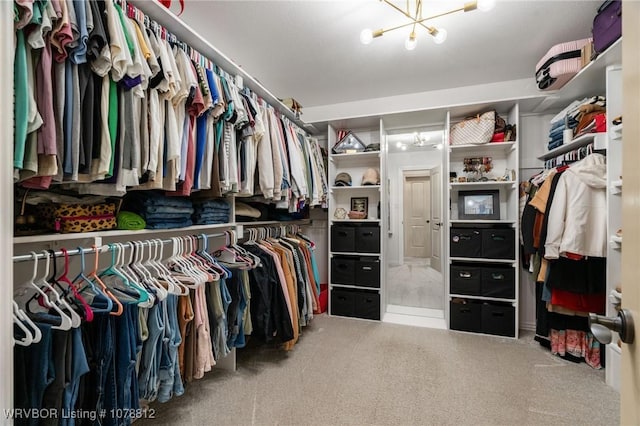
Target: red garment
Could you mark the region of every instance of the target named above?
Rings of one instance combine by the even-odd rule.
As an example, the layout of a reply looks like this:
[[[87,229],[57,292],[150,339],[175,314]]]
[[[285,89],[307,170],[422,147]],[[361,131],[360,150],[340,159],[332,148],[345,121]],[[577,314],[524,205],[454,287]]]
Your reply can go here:
[[[552,289],[551,304],[561,306],[567,309],[579,312],[592,312],[600,314],[605,314],[606,295],[602,293],[592,294],[579,294],[564,290]]]

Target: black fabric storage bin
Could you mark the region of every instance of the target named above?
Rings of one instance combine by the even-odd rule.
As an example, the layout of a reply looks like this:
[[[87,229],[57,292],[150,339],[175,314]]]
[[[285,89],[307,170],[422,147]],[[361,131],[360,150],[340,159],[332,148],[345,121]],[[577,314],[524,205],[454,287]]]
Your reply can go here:
[[[451,228],[450,237],[450,257],[462,257],[475,258],[482,257],[482,245],[481,230],[469,228]]]
[[[352,258],[338,257],[332,257],[331,262],[331,282],[336,284],[340,284],[353,285],[355,282],[355,276],[356,270],[355,268],[356,260]]]
[[[482,269],[481,292],[481,296],[511,299],[515,298],[515,270],[513,267],[495,266],[484,266]]]
[[[482,229],[482,258],[501,259],[515,259],[515,229]]]
[[[353,291],[337,289],[331,289],[331,315],[347,316],[351,317],[355,315],[355,294]]]
[[[366,319],[376,320],[380,320],[380,296],[377,292],[359,291],[355,293],[355,317]]]
[[[380,227],[360,227],[355,230],[356,235],[355,250],[356,252],[367,253],[380,253]]]
[[[515,337],[515,308],[510,305],[495,303],[484,303],[482,306],[482,316],[481,314],[482,332],[484,333],[504,336]]]
[[[450,266],[450,293],[454,294],[471,295],[480,296],[481,286],[482,269],[476,265],[473,266],[454,264]]]
[[[450,300],[450,329],[462,331],[479,332],[482,330],[481,323],[481,304],[475,301],[465,300],[467,303],[455,303],[455,300]]]
[[[339,226],[332,226],[331,231],[331,250],[335,252],[355,252],[355,227]]]
[[[377,258],[371,257],[362,257],[357,260],[354,267],[355,271],[355,285],[362,286],[380,288],[380,262]]]

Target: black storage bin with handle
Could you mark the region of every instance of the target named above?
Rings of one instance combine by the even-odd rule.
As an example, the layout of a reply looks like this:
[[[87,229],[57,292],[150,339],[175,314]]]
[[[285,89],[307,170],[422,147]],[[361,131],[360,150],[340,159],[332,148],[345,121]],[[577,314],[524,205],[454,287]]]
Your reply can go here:
[[[346,226],[331,226],[331,251],[338,252],[355,252],[355,228]]]
[[[482,304],[481,315],[482,332],[488,334],[498,335],[502,336],[515,337],[515,308],[510,304],[495,302]]]
[[[482,269],[476,265],[458,264],[452,264],[450,267],[450,294],[473,295],[477,296],[480,295],[481,289],[481,283]]]
[[[380,320],[380,296],[377,292],[364,290],[366,291],[359,291],[355,292],[355,317],[366,319],[376,320]]]
[[[333,288],[331,291],[331,302],[330,311],[331,315],[343,316],[347,316],[351,317],[355,316],[355,293],[347,289],[337,289]]]
[[[482,306],[480,302],[467,299],[454,298],[450,302],[450,328],[454,330],[473,332],[479,332],[482,330],[481,321],[481,308]]]
[[[378,258],[374,257],[360,257],[359,260],[355,261],[355,279],[354,284],[360,286],[379,288],[380,286],[380,262]]]
[[[481,257],[492,259],[515,259],[515,230],[511,228],[506,229],[498,228],[482,229],[482,248]]]
[[[482,245],[481,230],[470,228],[451,228],[450,237],[450,257],[460,257],[477,258],[482,257]]]
[[[364,226],[366,227],[360,227],[355,229],[356,236],[355,249],[356,252],[365,253],[380,253],[380,228],[378,227]]]
[[[496,266],[485,266],[482,268],[481,291],[481,296],[510,299],[515,299],[515,268],[508,266]]]
[[[355,270],[356,260],[353,258],[336,256],[331,258],[331,282],[334,284],[338,284],[353,285],[355,282],[355,276],[356,268]]]

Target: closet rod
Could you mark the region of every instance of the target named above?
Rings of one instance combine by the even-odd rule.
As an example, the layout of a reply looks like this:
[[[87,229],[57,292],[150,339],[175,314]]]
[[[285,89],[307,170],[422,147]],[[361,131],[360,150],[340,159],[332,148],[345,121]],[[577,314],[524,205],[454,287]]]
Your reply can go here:
[[[108,244],[95,248],[79,248],[67,250],[67,256],[74,256],[82,254],[88,254],[95,253],[96,249],[100,253],[106,252],[110,250],[110,246]],[[30,254],[23,255],[19,255],[13,256],[13,262],[16,263],[34,260],[34,256]],[[206,234],[192,235],[200,239],[203,237],[209,238],[213,238],[226,236],[229,234],[221,233],[214,234]],[[47,258],[46,257],[42,250],[36,253],[35,258],[38,260]],[[172,243],[173,239],[165,239],[163,240],[157,239],[163,245]],[[64,256],[64,252],[62,250],[54,252],[53,256],[56,257]],[[144,242],[155,241],[152,239],[148,239],[146,240],[136,240]]]

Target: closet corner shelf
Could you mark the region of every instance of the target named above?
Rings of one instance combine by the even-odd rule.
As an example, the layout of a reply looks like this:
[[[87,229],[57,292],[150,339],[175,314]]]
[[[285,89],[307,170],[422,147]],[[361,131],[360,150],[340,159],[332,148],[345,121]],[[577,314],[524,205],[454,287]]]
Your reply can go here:
[[[332,191],[336,190],[340,191],[349,190],[361,190],[365,189],[372,190],[372,189],[379,190],[381,186],[379,185],[356,185],[352,186],[335,186],[331,187]]]
[[[497,142],[478,145],[474,144],[454,145],[449,145],[450,152],[453,154],[465,154],[469,152],[478,153],[482,153],[499,152],[506,153],[515,149],[517,141],[513,141],[509,142]]]
[[[380,151],[371,151],[367,152],[348,153],[338,154],[331,154],[330,159],[335,162],[344,160],[347,161],[352,161],[376,159],[380,156]]]
[[[623,182],[621,178],[620,180],[616,180],[611,182],[610,191],[613,194],[620,194],[622,191]]]
[[[575,99],[579,99],[596,94],[604,93],[606,87],[605,78],[607,66],[622,64],[622,38],[620,38],[577,73],[571,80],[558,90],[544,93],[549,95],[542,104],[542,108],[537,108],[535,112],[542,112],[546,110],[552,110],[556,108],[563,108]]]
[[[381,219],[331,219],[332,223],[379,223]]]
[[[450,261],[459,261],[470,262],[489,263],[493,263],[512,264],[516,263],[516,260],[502,259],[480,258],[455,257],[449,257]]]
[[[466,188],[464,187],[473,188],[491,188],[497,186],[507,187],[510,186],[513,188],[515,188],[516,181],[485,181],[481,182],[456,182],[450,183],[450,188]]]
[[[505,302],[512,303],[515,307],[516,299],[502,298],[501,298],[481,296],[470,295],[456,294],[450,294],[449,296],[452,298],[463,298],[468,299],[488,301]]]
[[[450,225],[461,224],[508,224],[513,225],[517,222],[514,220],[479,220],[481,219],[473,220],[464,220],[454,219],[456,220],[451,220],[449,221]]]
[[[602,146],[606,146],[606,133],[588,133],[586,134],[574,139],[569,143],[560,146],[551,150],[537,159],[542,160],[548,160],[559,156],[566,153],[585,146],[593,142],[595,145]]]
[[[610,240],[610,244],[613,249],[620,249],[622,245],[622,237],[620,237],[616,235],[612,235]]]
[[[203,225],[196,225],[184,228],[160,229],[146,229],[134,231],[128,230],[110,230],[81,233],[57,234],[51,234],[27,236],[19,236],[13,238],[13,244],[41,243],[63,241],[81,240],[95,238],[128,237],[128,236],[135,237],[142,235],[149,236],[157,234],[175,233],[188,234],[197,231],[203,231],[212,229],[231,228],[236,228],[236,223],[227,223],[223,224]]]

